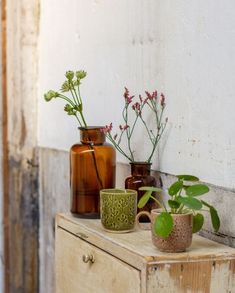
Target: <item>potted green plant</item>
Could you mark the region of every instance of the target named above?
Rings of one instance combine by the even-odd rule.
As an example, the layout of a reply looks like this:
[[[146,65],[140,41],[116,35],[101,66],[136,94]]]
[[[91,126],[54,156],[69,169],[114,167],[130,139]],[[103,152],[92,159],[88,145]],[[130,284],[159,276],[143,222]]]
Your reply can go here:
[[[207,185],[199,183],[199,178],[191,175],[177,175],[177,181],[170,186],[168,190],[168,208],[161,198],[156,198],[152,193],[161,193],[162,189],[154,187],[142,187],[139,189],[146,192],[144,194],[138,202],[138,208],[143,208],[150,199],[152,199],[159,205],[161,209],[156,209],[151,211],[151,215],[147,214],[150,218],[152,227],[153,242],[160,250],[174,252],[185,251],[185,249],[191,245],[192,237],[192,233],[195,233],[201,230],[204,222],[204,217],[202,212],[209,212],[213,228],[217,232],[220,226],[220,221],[217,210],[210,204],[199,197],[209,192],[209,188]],[[141,212],[138,216],[139,218],[142,214],[147,212]]]

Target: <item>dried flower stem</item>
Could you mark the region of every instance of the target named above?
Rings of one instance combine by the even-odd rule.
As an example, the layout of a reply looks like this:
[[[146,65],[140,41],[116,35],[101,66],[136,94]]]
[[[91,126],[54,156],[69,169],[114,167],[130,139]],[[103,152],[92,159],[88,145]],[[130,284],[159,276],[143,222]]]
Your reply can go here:
[[[139,120],[141,121],[147,134],[152,146],[152,149],[146,161],[146,162],[150,163],[151,160],[164,131],[167,123],[167,119],[162,123],[163,114],[165,107],[165,97],[162,93],[160,101],[158,98],[157,91],[155,91],[151,94],[146,91],[147,98],[143,98],[139,95],[139,102],[133,103],[134,96],[130,96],[129,91],[126,87],[125,89],[124,96],[125,100],[125,104],[122,112],[122,116],[124,124],[119,126],[121,132],[118,137],[118,134],[112,135],[112,123],[106,126],[103,130],[107,137],[119,152],[131,162],[135,162],[134,150],[132,147],[131,140],[138,121]],[[143,114],[145,109],[147,106],[153,113],[155,117],[156,125],[157,126],[154,132],[152,129],[151,130],[146,122]],[[128,149],[128,155],[124,150],[121,145],[122,139],[125,131]],[[130,122],[129,117],[131,108],[135,115],[133,122]]]

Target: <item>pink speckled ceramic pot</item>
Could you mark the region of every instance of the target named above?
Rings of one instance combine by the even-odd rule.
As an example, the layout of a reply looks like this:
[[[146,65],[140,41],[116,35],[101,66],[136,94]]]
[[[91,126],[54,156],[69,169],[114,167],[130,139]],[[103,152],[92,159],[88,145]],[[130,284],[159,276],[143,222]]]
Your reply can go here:
[[[190,214],[172,214],[174,225],[173,229],[170,235],[166,238],[161,237],[155,234],[153,227],[156,217],[161,214],[161,210],[157,209],[151,210],[151,214],[145,211],[138,213],[137,218],[137,225],[139,222],[139,218],[143,215],[147,215],[151,221],[151,225],[152,241],[155,246],[161,251],[174,253],[175,252],[183,252],[191,245],[192,241],[192,233],[193,215],[189,213]],[[142,225],[139,224],[139,227],[142,228]]]

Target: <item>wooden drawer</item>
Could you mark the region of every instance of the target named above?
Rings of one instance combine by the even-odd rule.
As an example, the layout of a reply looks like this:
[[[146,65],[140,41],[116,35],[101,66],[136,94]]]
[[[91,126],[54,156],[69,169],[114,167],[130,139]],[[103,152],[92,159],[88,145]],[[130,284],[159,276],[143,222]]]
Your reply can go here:
[[[65,230],[59,227],[58,226],[56,233],[56,293],[94,293],[92,292],[101,293],[119,293],[123,292],[136,293],[140,292],[140,271],[114,257],[93,245],[79,238]],[[89,262],[87,263],[83,262],[83,255],[94,255],[94,263]]]
[[[130,293],[134,292],[151,293],[235,293],[235,249],[220,244],[201,237],[197,235],[193,235],[193,241],[191,246],[186,252],[180,253],[165,253],[161,252],[152,244],[150,231],[139,230],[137,229],[131,233],[109,233],[103,230],[100,220],[79,219],[69,215],[61,214],[57,215],[56,226],[56,269],[57,293]],[[88,254],[93,254],[96,261],[92,264],[82,262],[82,256]]]

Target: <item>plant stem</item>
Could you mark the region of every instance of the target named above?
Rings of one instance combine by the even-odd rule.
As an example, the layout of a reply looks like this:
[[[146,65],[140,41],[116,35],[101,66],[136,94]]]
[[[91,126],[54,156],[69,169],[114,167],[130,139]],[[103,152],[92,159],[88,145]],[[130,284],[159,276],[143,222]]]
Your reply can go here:
[[[72,89],[74,92],[76,98],[77,104],[77,105],[81,104],[81,101],[80,103],[75,89],[73,83],[71,83]],[[72,92],[71,90],[71,92],[73,96],[74,97],[73,93]]]
[[[80,92],[80,87],[78,85],[78,93],[80,101],[80,104],[82,104],[82,100]]]
[[[85,127],[87,127],[87,125],[82,112],[83,111],[79,112]]]
[[[89,145],[90,149],[91,147],[92,152],[92,156],[94,163],[96,175],[100,186],[100,189],[103,189],[103,184],[101,178],[100,179],[98,168],[96,159],[95,154],[95,148],[94,150],[93,145],[91,142]]]
[[[74,107],[75,105],[72,101],[72,100],[61,94],[59,94],[59,96],[60,98],[65,100],[69,103]]]
[[[157,145],[159,141],[160,140],[163,133],[165,129],[166,125],[166,123],[165,123],[160,134],[157,134],[157,135],[153,148],[148,160],[146,161],[149,162],[150,162],[155,151]],[[158,131],[159,133],[159,130]]]
[[[133,153],[131,147],[130,138],[131,138],[129,126],[126,130],[126,133],[128,145],[129,152],[131,157],[131,161],[134,161],[134,158]],[[128,104],[125,106],[124,119],[126,126],[128,126],[128,105],[130,104]]]
[[[151,195],[150,194],[150,198],[151,198],[163,209],[167,212],[166,206],[165,205],[163,201],[161,204],[161,202],[156,199],[156,198]]]
[[[75,116],[77,120],[78,121],[80,126],[82,126],[82,125],[76,113]]]
[[[140,118],[145,127],[150,140],[153,145],[154,145],[154,142],[151,136],[151,134],[148,128],[146,123],[141,116]]]
[[[132,159],[127,155],[125,153],[122,149],[115,141],[112,137],[110,133],[109,134],[108,132],[107,137],[110,141],[120,153],[124,156],[130,161],[132,161]]]
[[[72,89],[70,89],[71,94],[73,98],[75,104],[77,104],[76,97],[74,95],[73,91],[74,89],[72,84],[70,82],[70,84],[72,87]]]

